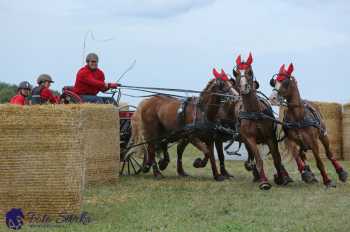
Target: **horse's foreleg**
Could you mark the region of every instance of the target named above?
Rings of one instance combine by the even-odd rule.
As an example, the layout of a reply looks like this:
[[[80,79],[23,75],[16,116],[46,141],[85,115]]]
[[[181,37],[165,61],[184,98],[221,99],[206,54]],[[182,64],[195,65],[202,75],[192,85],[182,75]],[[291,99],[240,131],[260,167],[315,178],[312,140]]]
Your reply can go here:
[[[348,174],[341,165],[335,158],[332,152],[331,151],[330,146],[329,139],[327,135],[324,135],[320,137],[320,139],[325,149],[327,157],[332,163],[337,173],[339,178],[342,182],[346,182],[348,175]]]
[[[183,153],[186,147],[189,143],[190,142],[186,139],[182,140],[181,140],[177,146],[177,171],[178,175],[184,177],[188,176],[188,174],[184,171],[183,167],[182,158]]]
[[[202,152],[205,156],[203,160],[201,158],[197,158],[193,163],[193,166],[196,168],[202,168],[206,166],[209,159],[209,153],[210,153],[207,145],[197,138],[195,138],[191,140],[191,142],[198,150],[202,151]]]
[[[318,145],[317,140],[313,140],[312,143],[312,151],[317,164],[317,166],[321,173],[323,180],[324,185],[325,185],[328,187],[336,187],[336,185],[328,176],[326,172],[326,170],[324,164],[319,155],[319,149]]]
[[[305,151],[304,151],[301,149],[300,148],[299,155],[299,156],[304,163],[304,172],[301,176],[305,178],[303,180],[308,183],[317,183],[318,181],[315,175],[312,171],[310,166],[307,161]],[[309,179],[308,181],[306,180]]]
[[[220,164],[220,171],[221,175],[222,175],[226,178],[234,178],[232,177],[234,176],[227,172],[227,171],[225,167],[225,159],[223,149],[223,145],[222,141],[218,140],[217,140],[213,143],[215,143],[215,147],[217,151]]]
[[[245,160],[245,167],[248,171],[252,171],[253,177],[253,182],[258,182],[260,180],[260,176],[256,166],[256,164],[254,160],[254,153],[253,153],[248,145],[246,145],[246,149],[248,154],[248,158],[246,162]]]
[[[275,169],[276,167],[277,174],[274,175],[274,179],[276,184],[279,185],[287,185],[288,183],[293,182],[293,181],[286,170],[282,164],[281,156],[279,151],[278,144],[276,139],[269,139],[267,145],[268,143],[269,148],[273,158]]]
[[[222,181],[226,178],[225,177],[219,174],[217,168],[215,159],[214,154],[214,141],[207,141],[206,143],[209,149],[209,153],[208,153],[211,165],[213,176],[216,181]]]
[[[299,171],[301,175],[302,180],[307,183],[311,183],[314,182],[315,178],[311,170],[309,170],[305,164],[304,159],[305,161],[305,154],[302,154],[300,150],[299,151],[299,146],[292,140],[288,140],[288,145],[287,143],[288,148],[291,152],[295,160]]]
[[[268,181],[267,177],[266,177],[263,165],[263,161],[261,158],[257,145],[255,138],[251,137],[253,138],[247,138],[245,143],[248,147],[249,145],[249,149],[254,155],[254,157],[256,161],[257,168],[259,175],[259,179],[260,183],[259,188],[262,190],[269,190],[272,186]]]

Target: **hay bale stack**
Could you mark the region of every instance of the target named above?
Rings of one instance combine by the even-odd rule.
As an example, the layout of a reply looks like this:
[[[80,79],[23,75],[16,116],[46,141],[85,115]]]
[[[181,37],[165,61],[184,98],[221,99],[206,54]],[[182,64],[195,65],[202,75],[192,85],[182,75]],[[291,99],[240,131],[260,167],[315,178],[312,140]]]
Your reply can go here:
[[[343,111],[343,156],[344,160],[350,160],[350,103],[345,105],[344,104]]]
[[[112,105],[104,105],[85,104],[81,105],[82,117],[82,130],[83,150],[86,161],[85,169],[86,167],[85,178],[86,184],[94,184],[115,183],[118,177],[120,159],[119,132],[119,116],[118,109]]]
[[[342,107],[340,104],[336,103],[316,102],[312,102],[320,111],[327,128],[327,133],[330,141],[331,149],[337,159],[342,160]],[[322,144],[319,141],[320,155],[323,159],[327,159],[326,154]],[[286,110],[286,107],[280,107],[280,120],[282,120]],[[286,147],[283,144],[281,147],[282,154],[286,153],[287,151]],[[307,158],[313,158],[312,152],[308,151]]]
[[[318,108],[320,111],[324,121],[326,125],[328,137],[329,137],[331,149],[334,155],[338,160],[342,160],[342,105],[337,103],[317,102],[313,102]],[[321,157],[323,158],[327,158],[326,155],[323,145],[319,142],[320,152]],[[308,157],[313,157],[312,155]]]
[[[80,115],[80,111],[76,108],[72,106],[41,106],[25,107],[6,105],[0,105],[0,214],[1,218],[12,208],[21,208],[25,214],[31,212],[42,215],[57,216],[63,212],[71,214],[79,214],[81,209],[82,197],[83,173],[83,156],[81,150],[81,142],[79,134]]]

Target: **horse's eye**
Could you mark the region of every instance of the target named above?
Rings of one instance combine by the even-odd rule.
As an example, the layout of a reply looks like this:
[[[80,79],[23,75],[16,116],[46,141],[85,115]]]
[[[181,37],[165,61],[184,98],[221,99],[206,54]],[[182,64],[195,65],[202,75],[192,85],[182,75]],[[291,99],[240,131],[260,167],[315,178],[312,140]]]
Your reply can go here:
[[[275,87],[276,83],[275,79],[273,77],[270,81],[270,83],[271,87]]]
[[[288,77],[287,79],[282,82],[282,86],[285,88],[287,88],[289,86],[290,80]]]

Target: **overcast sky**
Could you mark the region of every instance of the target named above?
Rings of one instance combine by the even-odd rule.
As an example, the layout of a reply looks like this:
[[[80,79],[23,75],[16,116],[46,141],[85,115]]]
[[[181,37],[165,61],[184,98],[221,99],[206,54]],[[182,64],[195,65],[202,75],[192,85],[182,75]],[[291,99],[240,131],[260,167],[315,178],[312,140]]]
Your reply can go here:
[[[86,52],[97,52],[100,56],[100,67],[105,71],[107,81],[113,81],[136,59],[137,63],[134,69],[121,82],[130,85],[202,89],[211,77],[212,67],[224,68],[230,74],[236,57],[241,52],[245,58],[250,50],[254,57],[253,69],[265,93],[270,94],[269,78],[277,72],[281,64],[293,62],[295,66],[295,74],[303,97],[314,100],[345,102],[350,100],[349,82],[350,44],[350,2],[345,0],[250,0],[243,1],[227,0],[86,0],[0,0],[0,59],[1,63],[0,80],[9,83],[17,83],[23,80],[27,80],[33,83],[40,73],[50,73],[56,81],[53,88],[57,89],[74,83],[76,71],[83,65],[83,43],[85,34],[89,31],[93,32],[95,38],[87,37]]]

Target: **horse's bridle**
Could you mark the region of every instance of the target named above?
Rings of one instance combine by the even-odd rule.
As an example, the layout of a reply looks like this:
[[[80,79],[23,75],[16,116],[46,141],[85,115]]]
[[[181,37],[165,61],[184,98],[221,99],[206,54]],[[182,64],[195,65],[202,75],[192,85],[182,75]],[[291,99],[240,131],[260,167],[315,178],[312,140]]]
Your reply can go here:
[[[254,73],[250,67],[251,74],[250,78],[248,78],[248,74],[246,72],[249,70],[247,69],[242,69],[244,70],[244,74],[241,74],[240,69],[236,66],[233,68],[233,72],[236,73],[235,77],[236,77],[238,88],[240,92],[240,94],[245,95],[245,94],[249,94],[254,88],[254,83],[256,80]],[[245,93],[242,93],[242,90],[240,84],[242,78],[245,78],[247,82],[247,89]]]
[[[280,92],[281,91],[276,88],[276,76],[280,75],[281,76],[285,76],[286,78],[286,79],[282,81],[281,86],[287,80],[291,81],[291,75],[283,74],[274,74],[271,79],[270,82],[270,84],[273,88],[272,92],[273,91],[277,93],[277,101],[279,106],[286,106],[291,108],[300,107],[304,105],[300,103],[296,104],[288,103],[286,98],[282,96],[281,96]]]

